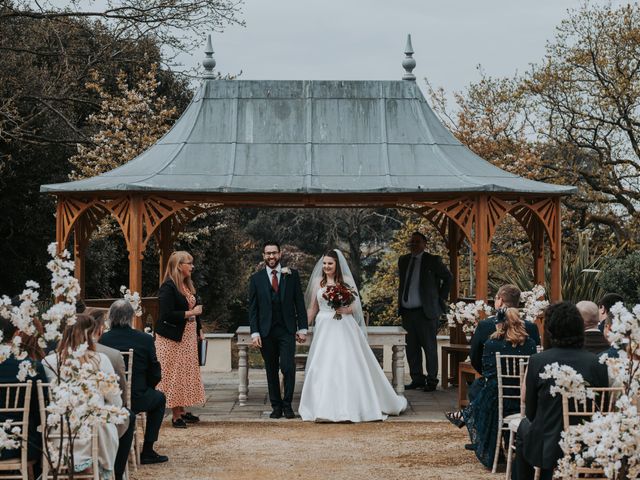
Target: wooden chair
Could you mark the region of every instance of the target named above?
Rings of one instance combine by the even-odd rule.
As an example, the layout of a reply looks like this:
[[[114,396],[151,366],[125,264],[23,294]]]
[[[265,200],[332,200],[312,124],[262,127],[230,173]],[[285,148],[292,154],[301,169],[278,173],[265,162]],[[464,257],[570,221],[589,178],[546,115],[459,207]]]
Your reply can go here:
[[[506,480],[510,480],[513,458],[513,454],[515,451],[515,437],[519,426],[525,414],[525,404],[524,397],[521,393],[520,411],[520,415],[518,418],[514,418],[509,421],[508,426],[510,434],[509,442],[507,450]],[[528,360],[520,359],[519,362],[519,381],[521,388],[521,392],[524,385],[528,363]]]
[[[132,444],[132,449],[129,456],[129,462],[133,465],[134,471],[137,471],[138,465],[140,465],[140,458],[144,434],[144,430],[146,422],[146,415],[143,411],[135,415],[135,420],[136,424],[134,432],[134,438]],[[130,349],[126,352],[122,352],[125,363],[126,370],[125,371],[126,380],[125,405],[128,409],[132,410],[131,401],[131,394],[133,370],[133,362],[134,360],[133,349]],[[143,434],[141,436],[139,430],[142,430]]]
[[[26,480],[34,478],[33,466],[36,461],[28,461],[28,442],[29,420],[30,405],[32,392],[32,382],[25,383],[6,383],[0,384],[0,414],[3,416],[10,415],[21,419],[12,421],[12,426],[17,426],[21,428],[20,443],[20,457],[13,459],[9,459],[0,461],[0,479],[22,479]]]
[[[124,397],[124,406],[132,411],[131,402],[132,375],[133,371],[133,349],[130,349],[126,352],[121,352],[125,363],[125,371],[126,389]],[[132,448],[129,455],[129,462],[133,467],[134,471],[137,471],[139,462],[139,458],[136,447],[137,435],[134,430],[134,438],[132,444]],[[137,424],[136,429],[137,431]]]
[[[42,440],[43,450],[46,450],[46,444],[52,444],[58,446],[62,435],[64,435],[64,422],[62,432],[53,430],[45,427],[47,424],[47,417],[46,406],[50,400],[51,391],[50,384],[38,381],[37,386],[39,406],[39,410],[42,428]],[[93,426],[91,436],[91,453],[92,463],[87,472],[80,472],[72,474],[74,479],[87,479],[100,480],[98,462],[99,455],[98,452],[98,437],[96,427]],[[41,480],[47,480],[54,477],[50,472],[51,466],[44,452],[42,458],[42,473]],[[70,477],[67,467],[61,467],[57,479],[69,479]]]
[[[499,456],[502,449],[502,438],[503,432],[509,432],[509,423],[515,419],[522,418],[524,414],[523,407],[521,375],[521,365],[520,360],[528,364],[529,355],[501,355],[500,352],[496,352],[496,368],[498,388],[498,429],[496,443],[496,447],[492,469],[492,473],[496,473]],[[504,417],[504,399],[515,399],[519,400],[521,412]]]
[[[616,402],[618,398],[623,392],[623,387],[589,387],[588,390],[594,392],[594,399],[587,398],[585,401],[577,401],[564,395],[562,399],[563,417],[563,427],[565,431],[573,424],[589,421],[594,414],[598,412],[606,414],[614,411]],[[577,467],[576,478],[603,479],[607,478],[602,468],[596,467]]]

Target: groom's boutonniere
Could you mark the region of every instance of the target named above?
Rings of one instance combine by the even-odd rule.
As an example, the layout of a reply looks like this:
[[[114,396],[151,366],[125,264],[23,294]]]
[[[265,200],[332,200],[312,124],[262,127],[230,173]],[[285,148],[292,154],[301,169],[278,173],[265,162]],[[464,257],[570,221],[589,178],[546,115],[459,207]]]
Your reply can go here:
[[[287,267],[283,267],[281,270],[281,274],[286,275],[287,275],[291,274],[291,270]]]

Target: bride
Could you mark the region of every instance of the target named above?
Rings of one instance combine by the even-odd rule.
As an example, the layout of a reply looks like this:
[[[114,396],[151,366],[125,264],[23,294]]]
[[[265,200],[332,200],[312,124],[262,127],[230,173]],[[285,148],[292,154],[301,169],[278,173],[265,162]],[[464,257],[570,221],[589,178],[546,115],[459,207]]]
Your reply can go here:
[[[356,290],[355,282],[343,254],[336,249],[328,252],[318,261],[311,276],[305,297],[309,322],[315,322],[313,339],[308,356],[299,409],[303,421],[356,422],[383,420],[389,415],[398,415],[407,408],[406,398],[397,395],[386,377],[368,344],[361,304],[359,297],[349,306],[333,310],[322,296],[328,286],[342,284]],[[336,313],[341,315],[341,319],[335,319]]]

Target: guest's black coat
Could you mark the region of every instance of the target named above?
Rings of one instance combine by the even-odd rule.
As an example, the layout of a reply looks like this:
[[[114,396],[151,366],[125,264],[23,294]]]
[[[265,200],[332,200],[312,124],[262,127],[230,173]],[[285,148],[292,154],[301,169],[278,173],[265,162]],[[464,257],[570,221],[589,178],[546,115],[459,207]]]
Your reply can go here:
[[[598,354],[608,349],[610,345],[606,339],[603,333],[598,330],[590,330],[585,332],[584,349],[590,352]]]
[[[34,362],[34,366],[36,373],[36,377],[28,377],[27,381],[31,381],[32,383],[29,418],[27,458],[30,460],[38,459],[41,454],[42,438],[41,433],[37,430],[40,424],[40,412],[38,400],[38,394],[36,384],[37,380],[41,380],[44,383],[48,383],[44,368],[41,362]],[[19,366],[24,360],[18,360],[13,357],[9,357],[4,362],[0,363],[0,383],[21,383],[17,377],[19,370]],[[21,450],[17,449],[8,450],[4,449],[0,451],[0,460],[15,458],[19,458]],[[0,416],[0,422],[10,419],[16,421],[22,421],[22,414],[2,413]],[[6,407],[4,401],[6,392],[2,392],[0,400],[0,407]]]
[[[453,278],[451,273],[443,263],[441,257],[424,252],[421,261],[419,279],[419,288],[420,298],[424,315],[429,319],[438,319],[446,310],[446,304],[452,284]],[[407,254],[400,257],[398,261],[399,276],[398,305],[399,309],[402,310],[401,303],[405,285],[408,270],[412,254]]]
[[[134,411],[147,411],[146,404],[152,400],[146,396],[152,396],[152,392],[161,379],[161,367],[157,358],[154,340],[151,335],[134,329],[128,326],[116,327],[103,334],[99,343],[126,353],[130,349],[134,350],[134,359],[132,375],[132,407]]]
[[[554,384],[551,379],[544,380],[539,377],[545,366],[556,362],[562,365],[568,365],[582,375],[588,386],[595,387],[608,387],[607,366],[599,363],[597,356],[582,349],[568,348],[552,348],[530,357],[525,381],[526,385],[525,410],[526,418],[522,423],[518,433],[523,443],[523,452],[520,452],[529,464],[546,469],[553,469],[562,455],[559,443],[563,428],[562,409],[562,397],[558,393],[554,398],[550,393],[550,386]]]
[[[271,330],[273,306],[272,301],[272,287],[266,269],[262,269],[250,276],[249,291],[249,320],[251,333],[259,333],[262,338],[266,338]],[[307,314],[298,271],[291,268],[291,273],[287,274],[281,273],[278,294],[280,298],[284,325],[290,334],[295,334],[297,330],[308,328]]]
[[[482,361],[484,346],[485,343],[496,330],[496,326],[498,322],[496,316],[492,316],[479,322],[471,339],[470,352],[469,356],[472,366],[478,373],[482,374]],[[537,345],[540,345],[540,337],[538,329],[534,322],[525,321],[525,328],[528,335]]]
[[[161,286],[158,293],[159,307],[159,317],[155,327],[155,334],[159,335],[177,342],[181,341],[188,319],[185,319],[185,312],[189,310],[188,302],[186,298],[178,289],[176,285],[171,279],[167,279]],[[200,334],[201,328],[200,318],[196,317],[198,335]]]

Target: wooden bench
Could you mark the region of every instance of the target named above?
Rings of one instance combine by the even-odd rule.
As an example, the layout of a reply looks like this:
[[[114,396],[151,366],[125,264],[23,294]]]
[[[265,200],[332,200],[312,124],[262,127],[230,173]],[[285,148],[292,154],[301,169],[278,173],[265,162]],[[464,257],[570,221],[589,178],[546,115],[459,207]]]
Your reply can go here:
[[[469,402],[467,397],[468,387],[468,383],[482,376],[473,367],[470,362],[462,362],[458,364],[458,407],[461,408],[465,407]]]
[[[449,344],[441,347],[441,359],[442,383],[442,388],[444,389],[448,388],[449,384],[455,384],[458,380],[458,364],[463,361],[470,354],[470,345],[466,344]],[[449,375],[451,371],[452,376]]]

